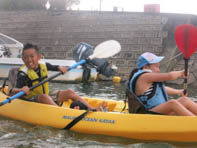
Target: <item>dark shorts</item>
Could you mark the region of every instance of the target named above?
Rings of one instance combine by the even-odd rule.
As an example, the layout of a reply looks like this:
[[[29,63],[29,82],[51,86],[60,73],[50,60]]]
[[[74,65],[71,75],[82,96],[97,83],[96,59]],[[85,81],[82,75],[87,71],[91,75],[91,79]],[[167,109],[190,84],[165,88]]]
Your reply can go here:
[[[73,109],[78,106],[80,110],[88,110],[88,107],[79,101],[74,101],[76,102],[71,103],[70,108],[74,108]]]
[[[74,101],[76,102],[72,102],[70,106],[70,108],[76,108],[74,107],[78,106],[80,110],[88,110],[88,107],[79,101]],[[62,106],[62,104],[59,104],[58,99],[60,91],[52,91],[54,92],[50,92],[49,95],[57,105]],[[37,96],[33,96],[32,98],[28,99],[21,97],[20,99],[27,101],[35,102],[39,102],[38,101],[37,99],[39,95],[35,95]]]
[[[54,92],[50,92],[49,95],[50,97],[51,95],[51,97],[55,103],[59,105],[58,101],[59,93],[61,91],[52,91]],[[23,98],[25,97],[23,97],[18,98],[26,101],[37,102],[38,102],[38,99],[36,99],[40,96],[39,95],[35,95],[37,96],[34,96],[29,99]]]
[[[72,102],[70,106],[70,108],[76,108],[74,107],[78,106],[80,110],[88,110],[88,107],[79,101],[74,101],[76,102]],[[60,106],[62,106],[62,104],[59,104],[58,99],[60,91],[54,91],[49,94],[51,96],[55,103],[59,105]]]
[[[52,91],[54,92],[50,92],[49,95],[57,105],[62,106],[62,104],[59,104],[58,99],[60,91]]]

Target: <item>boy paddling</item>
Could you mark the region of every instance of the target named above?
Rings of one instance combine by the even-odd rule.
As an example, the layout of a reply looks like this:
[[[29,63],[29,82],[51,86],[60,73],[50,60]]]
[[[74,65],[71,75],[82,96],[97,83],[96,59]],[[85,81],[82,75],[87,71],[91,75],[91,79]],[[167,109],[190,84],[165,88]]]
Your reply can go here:
[[[24,63],[24,64],[19,70],[17,77],[16,88],[15,88],[11,90],[11,94],[15,94],[23,90],[26,95],[20,98],[32,101],[40,102],[41,103],[53,105],[57,106],[57,104],[55,103],[50,95],[49,87],[47,82],[34,89],[30,92],[29,88],[47,78],[48,72],[49,71],[61,71],[64,75],[67,71],[67,68],[62,66],[52,65],[49,63],[44,63],[39,60],[43,57],[42,56],[39,51],[39,48],[35,45],[30,44],[26,44],[23,49],[22,55],[22,59]],[[69,98],[70,99],[74,102],[82,103],[84,105],[90,110],[94,110],[96,109],[93,107],[84,100],[73,91],[69,89],[67,90],[58,90],[55,96],[58,104],[61,105],[65,100],[66,102]],[[102,106],[106,106],[106,103],[103,103]],[[74,108],[79,109],[79,105]]]

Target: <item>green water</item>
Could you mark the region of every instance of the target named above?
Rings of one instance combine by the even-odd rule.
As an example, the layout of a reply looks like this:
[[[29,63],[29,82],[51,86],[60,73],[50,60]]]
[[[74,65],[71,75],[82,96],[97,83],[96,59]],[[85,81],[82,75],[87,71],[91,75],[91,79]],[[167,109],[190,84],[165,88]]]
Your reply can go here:
[[[44,127],[32,125],[22,122],[9,119],[0,116],[0,148],[8,147],[13,148],[55,148],[62,148],[66,147],[71,148],[104,148],[102,147],[111,148],[124,148],[128,147],[133,148],[189,148],[187,147],[195,148],[197,147],[197,143],[176,143],[148,141],[142,141],[110,136],[98,135],[82,134],[48,127]],[[85,96],[103,98],[111,99],[116,100],[123,100],[125,96],[124,93],[124,84],[114,84],[111,82],[93,82],[88,86],[81,83],[74,84],[62,83],[51,83],[50,85],[51,89],[57,90],[62,89],[71,89],[78,93],[81,96]],[[196,98],[197,94],[196,90],[190,90],[189,93],[191,97]],[[2,81],[0,81],[0,84],[2,84]]]

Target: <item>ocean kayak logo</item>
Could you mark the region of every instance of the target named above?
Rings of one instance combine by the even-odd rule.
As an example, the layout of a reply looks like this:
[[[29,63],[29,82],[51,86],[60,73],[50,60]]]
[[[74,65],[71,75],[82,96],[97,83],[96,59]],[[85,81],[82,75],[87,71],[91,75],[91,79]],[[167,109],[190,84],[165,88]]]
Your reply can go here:
[[[82,119],[83,121],[94,122],[104,123],[111,124],[115,124],[115,120],[107,119],[100,119],[94,118],[86,117]],[[68,116],[64,115],[63,118],[64,119],[74,120],[77,116]]]

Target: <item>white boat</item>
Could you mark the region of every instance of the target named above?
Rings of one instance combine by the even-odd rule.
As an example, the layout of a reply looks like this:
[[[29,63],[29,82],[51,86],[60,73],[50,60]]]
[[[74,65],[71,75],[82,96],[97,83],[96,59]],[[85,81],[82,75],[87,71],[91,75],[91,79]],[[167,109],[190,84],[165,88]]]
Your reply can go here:
[[[14,67],[18,67],[22,66],[23,62],[21,58],[0,58],[0,78],[4,78],[8,77],[9,70]],[[80,68],[73,69],[70,71],[69,71],[64,75],[59,76],[54,79],[56,81],[81,81],[82,79],[83,71],[84,70],[79,67]],[[65,60],[47,59],[41,59],[45,62],[52,63],[50,64],[64,66],[69,66],[67,67],[74,65],[76,62],[73,60]],[[95,81],[97,78],[97,74],[96,69],[91,69],[91,75],[89,80],[91,81]],[[57,73],[58,72],[53,72],[49,71],[48,75],[49,77]]]
[[[22,52],[23,44],[20,42],[8,36],[1,33],[0,34],[0,58],[11,58],[20,57]]]
[[[23,63],[22,59],[20,58],[22,53],[23,44],[20,42],[8,36],[1,33],[0,34],[0,78],[4,78],[8,77],[8,73],[11,68],[14,67],[20,67]],[[73,69],[65,74],[66,75],[62,75],[54,79],[54,80],[59,81],[82,81],[83,69],[79,67],[80,68]],[[75,64],[76,62],[73,60],[67,60],[49,59],[41,59],[44,61],[50,63],[54,65],[67,66],[71,66]],[[91,69],[90,77],[89,80],[93,81],[97,79],[97,74],[96,69]],[[53,75],[58,72],[49,72],[49,77]]]

